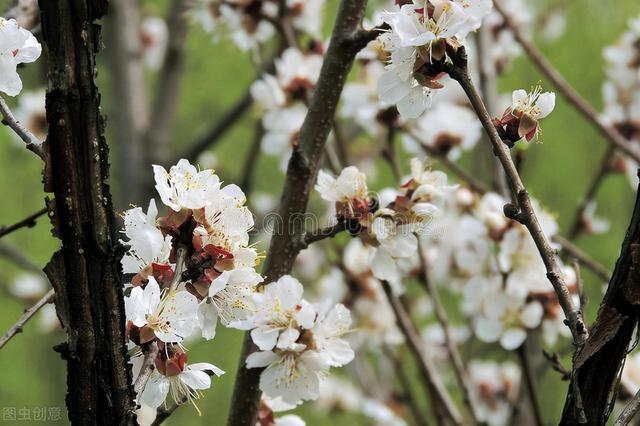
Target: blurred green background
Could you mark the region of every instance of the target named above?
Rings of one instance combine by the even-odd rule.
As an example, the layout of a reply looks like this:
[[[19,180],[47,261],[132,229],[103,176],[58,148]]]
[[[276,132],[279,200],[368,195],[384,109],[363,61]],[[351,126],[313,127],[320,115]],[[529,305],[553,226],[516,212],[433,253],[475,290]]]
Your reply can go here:
[[[544,143],[530,147],[523,169],[525,183],[532,194],[557,215],[562,233],[566,233],[578,204],[599,164],[606,142],[560,97],[555,112],[544,121]],[[255,72],[250,56],[241,52],[228,42],[213,44],[210,36],[194,24],[189,30],[187,60],[178,117],[171,141],[172,147],[177,153],[210,127],[245,91]],[[550,60],[582,95],[598,109],[602,108],[601,85],[604,78],[602,48],[615,40],[625,28],[628,18],[640,15],[640,4],[635,0],[619,0],[605,4],[595,0],[567,0],[567,29],[562,37],[551,44],[538,43]],[[0,407],[61,407],[64,417],[65,364],[51,348],[65,339],[61,332],[45,334],[39,331],[37,318],[0,352]],[[181,407],[166,424],[213,425],[225,424],[242,336],[241,332],[220,328],[215,340],[190,345],[190,362],[212,362],[228,373],[213,381],[213,385],[199,405],[204,416],[198,417],[191,407]],[[40,160],[11,140],[8,129],[0,129],[0,224],[9,224],[42,207],[45,195],[42,189]],[[611,230],[604,235],[580,237],[578,244],[611,270],[614,265],[633,205],[635,195],[624,175],[609,176],[598,195],[599,213],[611,221]],[[214,147],[219,172],[228,183],[240,178],[246,152],[252,141],[257,112],[253,111]],[[50,234],[50,224],[41,219],[34,229],[21,229],[2,240],[18,247],[38,266],[43,267],[59,244]],[[7,330],[20,315],[26,304],[9,295],[5,287],[21,271],[12,263],[0,258],[0,332]],[[540,393],[544,415],[549,424],[555,423],[563,406],[566,386],[553,372],[548,372],[539,386],[545,390]],[[500,88],[506,92],[545,80],[527,59],[519,59],[500,83]],[[278,196],[282,180],[276,160],[261,156],[255,174],[255,189]],[[310,425],[327,425],[368,424],[367,420],[339,414],[328,416],[315,410],[308,404],[296,410]],[[602,289],[601,283],[585,270],[586,285],[592,301],[587,310],[588,321],[593,321]],[[103,54],[100,60],[98,81],[104,96],[103,108],[108,113],[112,100],[109,96],[109,71]],[[45,63],[41,62],[21,70],[27,88],[36,88]],[[377,181],[369,184],[374,190],[391,183],[387,166],[381,163]],[[146,1],[145,12],[164,15],[167,1]],[[327,0],[327,29],[334,17],[338,0]],[[110,139],[113,159],[121,141]],[[150,94],[156,93],[151,76],[149,82]],[[403,171],[408,173],[408,162],[402,162]],[[471,158],[463,158],[463,164],[471,165]],[[0,10],[4,10],[8,1],[2,0]],[[115,192],[123,190],[113,182]],[[479,151],[489,152],[483,145]]]

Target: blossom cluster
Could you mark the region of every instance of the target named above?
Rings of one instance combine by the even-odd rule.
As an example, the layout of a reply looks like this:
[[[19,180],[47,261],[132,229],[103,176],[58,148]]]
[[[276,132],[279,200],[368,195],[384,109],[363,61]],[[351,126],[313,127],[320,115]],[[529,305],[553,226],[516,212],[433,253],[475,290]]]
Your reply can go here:
[[[605,105],[603,117],[608,123],[614,126],[628,139],[635,143],[640,143],[640,22],[640,18],[629,19],[629,27],[620,37],[616,43],[604,49],[605,69],[607,80],[603,83],[602,92]],[[614,163],[618,168],[625,172],[631,185],[635,190],[638,180],[637,176],[638,162],[625,156],[620,157],[620,161]]]
[[[264,74],[262,78],[254,82],[251,87],[251,95],[263,110],[262,125],[264,132],[261,143],[261,148],[267,154],[286,159],[297,141],[297,136],[307,112],[307,106],[318,78],[323,59],[322,51],[323,47],[320,43],[316,43],[313,50],[305,52],[293,47],[287,48],[275,62],[275,74]]]
[[[322,23],[324,0],[287,0],[283,2],[278,0],[267,0],[258,2],[250,0],[196,0],[190,10],[190,16],[201,25],[204,30],[213,34],[216,40],[223,34],[229,37],[234,44],[239,48],[246,51],[250,50],[255,53],[261,45],[267,42],[273,37],[277,30],[283,30],[275,24],[283,15],[291,20],[292,29],[308,34],[313,37],[319,37]],[[286,10],[280,10],[282,4]]]
[[[128,250],[122,260],[123,272],[130,278],[125,299],[128,341],[134,348],[131,352],[142,355],[155,343],[160,349],[155,359],[156,368],[139,398],[146,405],[156,407],[163,403],[169,393],[176,403],[201,398],[200,390],[208,388],[211,382],[209,374],[220,376],[223,371],[209,363],[190,364],[183,343],[196,332],[207,340],[214,338],[218,321],[226,327],[251,331],[252,338],[261,351],[253,354],[247,360],[247,368],[267,367],[261,374],[261,386],[266,396],[294,404],[317,397],[319,384],[331,366],[341,366],[353,359],[353,350],[341,337],[351,329],[350,312],[342,305],[313,305],[302,299],[303,286],[292,276],[281,277],[277,282],[262,286],[264,279],[255,270],[259,260],[257,249],[249,244],[249,232],[254,224],[252,215],[246,204],[246,197],[239,187],[232,184],[223,186],[218,177],[212,170],[199,170],[186,160],[181,160],[168,171],[160,166],[154,166],[156,188],[163,203],[168,209],[167,215],[160,217],[155,201],[151,200],[146,213],[138,206],[124,212],[124,233]],[[137,365],[141,356],[134,359]]]

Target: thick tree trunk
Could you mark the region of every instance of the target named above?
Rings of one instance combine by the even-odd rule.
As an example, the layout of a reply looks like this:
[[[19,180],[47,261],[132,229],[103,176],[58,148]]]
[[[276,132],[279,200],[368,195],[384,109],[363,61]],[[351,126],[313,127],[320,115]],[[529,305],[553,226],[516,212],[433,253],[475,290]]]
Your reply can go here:
[[[68,336],[68,341],[56,347],[68,365],[66,399],[70,421],[74,424],[133,424],[135,418],[132,391],[124,341],[124,313],[115,221],[108,184],[108,148],[103,135],[103,118],[100,112],[100,95],[94,81],[96,69],[95,55],[100,45],[100,27],[93,23],[107,12],[107,0],[40,0],[43,39],[47,49],[49,85],[46,104],[49,133],[46,143],[47,167],[45,174],[45,189],[55,195],[54,234],[61,239],[62,246],[45,269],[55,289],[57,313]]]
[[[566,425],[588,424],[593,425],[602,425],[606,423],[615,399],[618,378],[638,322],[640,298],[640,191],[630,224],[613,274],[596,320],[590,330],[590,336],[585,345],[578,349],[574,357],[573,376],[566,401],[561,424]]]

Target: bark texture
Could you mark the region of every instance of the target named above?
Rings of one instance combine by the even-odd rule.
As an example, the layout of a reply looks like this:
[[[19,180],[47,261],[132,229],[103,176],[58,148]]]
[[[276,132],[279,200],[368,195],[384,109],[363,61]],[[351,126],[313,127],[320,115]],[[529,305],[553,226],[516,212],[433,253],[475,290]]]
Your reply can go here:
[[[605,424],[613,407],[619,375],[622,368],[638,322],[640,302],[640,195],[636,199],[635,207],[615,269],[595,322],[590,329],[590,336],[586,343],[576,351],[571,381],[561,421],[561,425],[576,425],[580,424],[599,425]]]
[[[269,283],[290,272],[297,254],[306,246],[304,239],[304,219],[310,192],[313,186],[327,138],[332,128],[338,102],[356,54],[372,38],[372,34],[361,32],[360,26],[368,0],[342,0],[337,15],[331,39],[314,93],[310,103],[308,112],[299,135],[298,142],[289,161],[285,182],[281,197],[279,213],[279,223],[275,225],[268,253],[262,273],[265,277],[265,282]],[[248,332],[245,338],[234,390],[228,422],[230,426],[255,426],[260,396],[259,379],[262,368],[246,369],[245,364],[246,358],[255,348]]]
[[[40,0],[43,40],[47,51],[49,85],[46,104],[49,132],[45,148],[46,155],[45,188],[55,196],[54,234],[61,240],[61,246],[45,269],[55,290],[56,310],[68,337],[67,341],[56,348],[67,362],[67,390],[66,401],[71,424],[134,424],[135,420],[132,388],[124,341],[124,310],[115,221],[108,183],[108,148],[103,134],[104,120],[100,111],[100,95],[93,78],[96,71],[95,56],[100,46],[100,27],[94,23],[107,12],[107,0]]]

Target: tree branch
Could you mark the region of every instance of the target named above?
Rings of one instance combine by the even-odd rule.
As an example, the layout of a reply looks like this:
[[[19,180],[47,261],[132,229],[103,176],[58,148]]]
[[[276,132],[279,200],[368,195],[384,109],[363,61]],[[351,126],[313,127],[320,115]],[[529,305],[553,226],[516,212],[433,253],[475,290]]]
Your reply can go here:
[[[512,32],[515,38],[532,61],[547,78],[552,81],[558,90],[565,98],[585,118],[587,122],[596,127],[599,132],[614,146],[624,152],[636,161],[640,162],[640,152],[633,146],[629,142],[617,129],[604,123],[597,112],[589,105],[548,61],[540,51],[523,35],[518,26],[511,18],[501,6],[499,1],[494,1],[494,7],[502,16],[506,25]]]
[[[61,248],[53,256],[45,270],[55,290],[56,312],[67,334],[67,341],[55,348],[67,363],[67,391],[66,400],[70,422],[74,424],[112,424],[129,425],[135,423],[134,400],[130,368],[127,363],[125,339],[125,316],[120,256],[117,251],[117,230],[108,179],[109,175],[108,146],[104,137],[104,120],[100,107],[100,93],[95,83],[96,55],[101,46],[100,27],[96,22],[107,12],[107,0],[40,0],[43,40],[45,44],[49,78],[46,105],[49,134],[45,145],[48,159],[45,176],[45,190],[55,195],[54,233],[61,241]]]
[[[535,425],[540,426],[544,425],[541,412],[536,389],[534,373],[533,374],[531,363],[527,354],[527,351],[525,346],[526,342],[516,350],[522,368],[525,383],[534,419]]]
[[[640,299],[640,196],[636,196],[634,211],[612,276],[595,322],[591,328],[591,336],[584,346],[578,349],[574,355],[574,361],[570,384],[560,425],[605,424],[610,413],[611,399],[618,381],[620,371],[622,367],[638,323]]]
[[[49,210],[48,206],[47,206],[31,214],[25,218],[11,225],[5,226],[0,226],[0,238],[1,238],[21,228],[25,227],[30,228],[36,226],[36,220],[41,216],[46,214]]]
[[[269,252],[264,264],[263,273],[266,277],[265,282],[269,283],[290,272],[299,249],[291,246],[292,241],[300,239],[304,231],[303,224],[295,219],[305,212],[311,191],[328,136],[331,130],[339,99],[356,54],[360,48],[356,35],[359,30],[367,4],[367,0],[342,0],[339,8],[330,42],[306,117],[300,131],[298,144],[289,161],[282,194],[279,213],[284,226],[272,236]],[[229,426],[255,426],[260,394],[258,383],[261,369],[247,369],[245,363],[246,358],[254,349],[250,334],[246,333],[228,419]]]
[[[394,294],[388,282],[383,281],[382,286],[396,318],[396,322],[400,330],[406,338],[406,343],[418,366],[422,381],[431,389],[432,408],[440,407],[447,420],[454,424],[459,425],[463,425],[463,419],[454,404],[439,375],[437,370],[432,361],[424,352],[424,343],[420,338],[411,319],[398,299]]]
[[[21,333],[26,323],[45,305],[53,302],[55,295],[54,289],[50,289],[38,302],[31,307],[25,310],[24,314],[17,321],[0,339],[0,349],[2,349],[16,334]]]
[[[640,389],[632,398],[628,403],[615,421],[614,426],[625,426],[631,423],[631,422],[636,415],[640,408]]]
[[[569,256],[573,257],[581,263],[584,266],[590,270],[605,282],[609,282],[611,275],[610,271],[594,259],[587,253],[560,235],[556,235],[552,239],[561,246],[564,252],[566,252]]]
[[[32,152],[46,162],[42,146],[42,142],[29,130],[19,122],[16,120],[4,99],[0,96],[0,113],[3,117],[2,123],[11,128],[20,138],[26,145],[27,149]]]
[[[139,373],[134,383],[133,388],[138,400],[139,400],[145,388],[147,383],[155,369],[155,363],[159,350],[157,343],[153,341],[143,347],[143,353],[144,359]]]
[[[526,226],[534,241],[547,271],[547,277],[553,286],[572,333],[575,345],[581,346],[588,337],[588,331],[579,309],[574,306],[571,296],[564,281],[563,274],[556,255],[542,229],[532,205],[529,195],[524,186],[507,146],[503,143],[494,126],[492,120],[475,88],[468,74],[466,53],[463,48],[459,48],[458,57],[454,58],[455,64],[448,63],[443,65],[443,69],[455,80],[459,83],[467,95],[487,134],[493,147],[494,154],[500,161],[506,176],[516,204],[506,204],[505,209],[505,215],[510,218],[516,220]]]
[[[465,368],[464,363],[453,339],[446,311],[435,286],[429,276],[429,269],[425,252],[421,243],[418,243],[418,253],[420,260],[422,271],[422,277],[421,282],[427,293],[430,297],[433,304],[435,316],[437,320],[444,332],[445,343],[456,378],[462,390],[464,402],[469,412],[477,424],[477,416],[478,410],[472,397],[472,390],[468,373]]]

